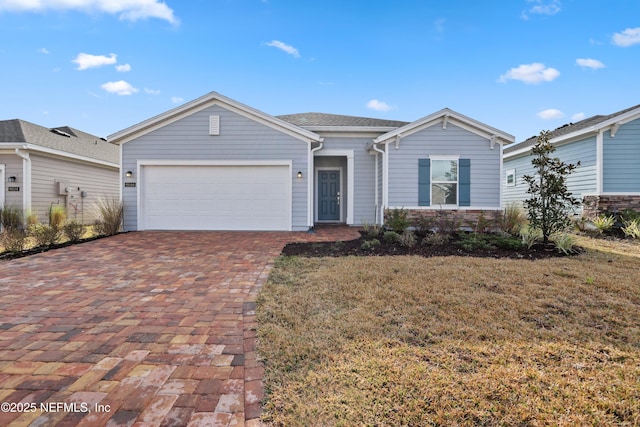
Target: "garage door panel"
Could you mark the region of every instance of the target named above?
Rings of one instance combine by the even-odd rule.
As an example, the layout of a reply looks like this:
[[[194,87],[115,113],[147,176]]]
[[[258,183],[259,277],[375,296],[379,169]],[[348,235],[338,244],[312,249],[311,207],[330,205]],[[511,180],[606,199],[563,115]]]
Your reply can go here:
[[[251,166],[158,166],[143,166],[141,190],[141,215],[145,229],[210,230],[286,230],[290,229],[291,206],[290,201],[290,167],[285,165]]]

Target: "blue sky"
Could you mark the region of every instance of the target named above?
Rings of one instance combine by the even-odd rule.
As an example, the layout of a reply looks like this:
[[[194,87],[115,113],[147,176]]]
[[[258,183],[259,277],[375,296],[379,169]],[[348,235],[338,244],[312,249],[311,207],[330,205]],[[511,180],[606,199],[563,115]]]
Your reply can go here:
[[[447,1],[409,0],[392,1],[307,0],[0,0],[0,74],[2,81],[0,120],[18,118],[49,127],[67,125],[104,137],[212,91],[217,92],[273,115],[307,112],[321,112],[412,121],[447,107],[514,135],[517,142],[551,128],[597,114],[608,114],[640,103],[640,0],[453,0]]]

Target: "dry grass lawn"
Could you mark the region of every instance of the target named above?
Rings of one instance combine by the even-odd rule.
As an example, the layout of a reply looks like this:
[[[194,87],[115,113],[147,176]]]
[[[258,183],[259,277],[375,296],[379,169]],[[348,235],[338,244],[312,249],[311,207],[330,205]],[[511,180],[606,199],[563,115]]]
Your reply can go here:
[[[276,426],[499,425],[619,425],[640,426],[640,245],[633,243],[622,248],[608,242],[600,249],[587,239],[579,243],[593,248],[578,256],[537,261],[451,257],[432,258],[408,257],[280,258],[258,300],[259,350],[266,367],[265,384],[267,392],[264,421]]]

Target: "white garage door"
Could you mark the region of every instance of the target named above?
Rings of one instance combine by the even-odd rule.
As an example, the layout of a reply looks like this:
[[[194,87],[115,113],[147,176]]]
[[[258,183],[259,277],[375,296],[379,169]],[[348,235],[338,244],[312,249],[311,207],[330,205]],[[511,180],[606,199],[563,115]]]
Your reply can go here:
[[[140,218],[142,222],[141,229],[154,230],[289,230],[291,208],[290,193],[291,183],[289,165],[207,166],[188,166],[148,165],[142,167],[142,172]]]

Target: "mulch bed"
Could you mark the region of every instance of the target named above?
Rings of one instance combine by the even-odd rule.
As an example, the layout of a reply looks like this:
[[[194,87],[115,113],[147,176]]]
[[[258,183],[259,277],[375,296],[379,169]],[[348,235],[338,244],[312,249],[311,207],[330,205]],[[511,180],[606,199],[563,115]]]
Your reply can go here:
[[[455,243],[463,240],[460,236],[456,235],[447,243],[437,245],[417,243],[414,247],[408,247],[392,242],[387,242],[379,237],[380,245],[366,249],[362,247],[363,243],[371,238],[362,237],[349,241],[289,243],[283,248],[282,256],[326,257],[357,256],[389,256],[416,255],[425,257],[442,256],[484,257],[493,258],[527,259],[532,260],[568,256],[555,249],[554,245],[545,246],[541,244],[534,246],[530,249],[524,248],[515,250],[496,247],[470,250],[466,250]],[[573,255],[583,253],[583,249],[575,246]]]
[[[37,247],[25,250],[18,252],[6,252],[0,253],[0,261],[6,260],[10,260],[24,257],[45,252],[52,250],[92,241],[108,237],[108,236],[102,235],[81,239],[76,242],[70,242],[70,241],[49,246],[45,246]]]

